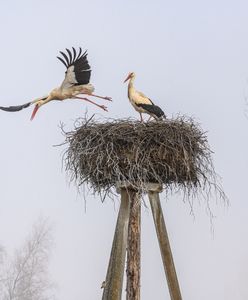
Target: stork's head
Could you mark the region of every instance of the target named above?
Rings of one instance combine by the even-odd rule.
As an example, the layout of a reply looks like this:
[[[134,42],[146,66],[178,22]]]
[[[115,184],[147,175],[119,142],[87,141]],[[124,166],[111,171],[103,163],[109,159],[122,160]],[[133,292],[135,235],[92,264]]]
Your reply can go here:
[[[124,83],[128,80],[136,78],[135,77],[135,73],[134,72],[130,72],[124,82]]]

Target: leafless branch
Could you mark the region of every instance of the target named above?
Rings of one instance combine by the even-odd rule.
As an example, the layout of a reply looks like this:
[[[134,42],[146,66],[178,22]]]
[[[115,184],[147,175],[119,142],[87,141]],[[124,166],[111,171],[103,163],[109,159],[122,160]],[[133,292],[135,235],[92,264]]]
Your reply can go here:
[[[48,300],[53,299],[52,293],[53,287],[48,276],[48,267],[49,257],[52,239],[51,238],[51,228],[46,220],[40,220],[33,227],[31,235],[26,240],[22,248],[17,249],[12,260],[5,263],[5,273],[1,280],[2,284],[0,292],[0,298],[4,300]]]

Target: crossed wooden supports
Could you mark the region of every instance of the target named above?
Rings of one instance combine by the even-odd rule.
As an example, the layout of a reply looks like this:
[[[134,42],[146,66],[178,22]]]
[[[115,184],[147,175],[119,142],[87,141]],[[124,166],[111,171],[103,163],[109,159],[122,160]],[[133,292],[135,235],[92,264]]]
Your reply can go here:
[[[102,300],[121,300],[126,253],[127,253],[127,267],[126,271],[127,275],[126,300],[140,300],[140,233],[141,203],[139,193],[130,186],[124,182],[117,183],[117,190],[121,195],[121,203],[117,220],[108,269],[103,292]],[[148,194],[151,207],[158,240],[163,263],[170,294],[171,300],[181,300],[182,298],[174,264],[168,236],[164,220],[163,214],[159,197],[159,193],[163,190],[159,184],[151,183],[147,185]]]

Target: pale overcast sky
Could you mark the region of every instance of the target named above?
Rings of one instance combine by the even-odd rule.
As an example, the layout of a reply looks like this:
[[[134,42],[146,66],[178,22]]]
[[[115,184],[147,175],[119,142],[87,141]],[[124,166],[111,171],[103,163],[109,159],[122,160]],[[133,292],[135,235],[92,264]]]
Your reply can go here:
[[[68,176],[62,167],[62,148],[53,146],[65,140],[58,126],[62,121],[68,130],[72,130],[74,120],[84,114],[87,108],[90,115],[95,113],[116,118],[139,116],[128,103],[127,88],[123,81],[129,71],[136,71],[136,87],[147,95],[164,110],[169,117],[178,113],[194,117],[207,132],[216,170],[222,178],[222,185],[231,202],[228,209],[213,200],[211,204],[215,216],[213,237],[203,199],[196,200],[194,206],[195,218],[190,215],[190,208],[181,196],[161,198],[182,293],[184,300],[248,300],[248,215],[247,192],[248,140],[248,120],[245,116],[245,98],[248,94],[248,3],[244,1],[116,1],[112,0],[100,1],[57,1],[0,0],[1,64],[1,90],[0,105],[12,105],[21,104],[43,95],[60,84],[64,76],[64,67],[56,58],[59,51],[73,46],[88,49],[88,58],[92,67],[92,81],[98,94],[111,96],[114,101],[108,104],[109,112],[105,113],[92,106],[78,100],[51,103],[41,108],[33,122],[29,121],[32,109],[27,109],[17,113],[0,112],[1,144],[0,167],[0,244],[10,251],[19,246],[35,221],[41,215],[50,218],[54,225],[55,246],[51,260],[51,274],[59,287],[58,300],[92,300],[101,299],[101,283],[105,278],[119,202],[106,199],[105,203],[87,194],[87,210],[82,196],[78,194],[76,186],[68,183]],[[161,300],[169,297],[150,209],[143,207],[142,224],[142,300]]]

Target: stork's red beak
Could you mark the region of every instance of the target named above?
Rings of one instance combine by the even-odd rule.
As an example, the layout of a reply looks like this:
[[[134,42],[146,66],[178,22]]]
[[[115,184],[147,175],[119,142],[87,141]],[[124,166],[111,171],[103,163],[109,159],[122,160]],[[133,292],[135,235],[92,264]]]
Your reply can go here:
[[[34,118],[39,108],[39,106],[40,105],[36,104],[32,113],[30,120],[32,121]]]
[[[129,80],[131,76],[131,74],[128,74],[127,78],[124,80],[124,84],[127,80]]]

